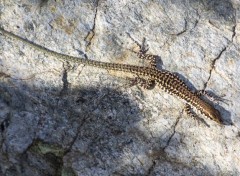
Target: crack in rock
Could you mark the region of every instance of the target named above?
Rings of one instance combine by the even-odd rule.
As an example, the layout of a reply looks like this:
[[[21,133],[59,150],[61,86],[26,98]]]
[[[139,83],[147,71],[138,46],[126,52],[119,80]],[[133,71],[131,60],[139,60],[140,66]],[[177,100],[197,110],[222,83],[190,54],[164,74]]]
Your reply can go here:
[[[153,160],[153,164],[152,165],[148,170],[147,175],[152,175],[154,169],[156,165],[156,160]]]
[[[207,80],[204,84],[204,86],[203,90],[205,90],[207,86],[210,79],[211,79],[213,68],[214,70],[216,62],[219,58],[220,60],[220,58],[225,51],[226,51],[227,47],[227,46],[223,48],[217,57],[213,60],[211,64],[211,68],[209,72],[209,76]]]
[[[179,36],[185,33],[186,31],[187,33],[187,29],[188,23],[186,19],[184,19],[185,23],[184,25],[184,29],[176,34],[176,36]]]
[[[67,94],[68,89],[69,85],[68,78],[67,80],[68,76],[68,68],[65,68],[63,64],[64,69],[63,72],[62,80],[63,84],[62,90],[60,92],[60,96]]]
[[[237,11],[234,7],[234,26],[232,28],[232,33],[233,31],[232,38],[231,42],[233,42],[233,40],[236,35],[237,19]]]
[[[172,139],[176,132],[176,128],[179,122],[181,116],[179,116],[176,121],[174,125],[173,126],[173,132],[169,138],[165,147],[163,147],[163,151],[168,147]],[[182,111],[181,115],[183,113]]]
[[[99,0],[97,0],[96,3],[96,7],[94,16],[92,29],[90,30],[84,40],[85,41],[87,42],[86,46],[86,50],[88,50],[95,35],[96,20],[98,12],[98,10]]]
[[[74,136],[72,141],[70,142],[69,146],[64,152],[63,156],[67,155],[70,151],[71,153],[72,148],[79,136],[80,130],[81,128],[89,118],[89,112],[83,119],[81,123],[77,128],[77,132],[75,136]]]
[[[100,98],[98,102],[92,110],[89,110],[87,114],[86,114],[81,122],[77,128],[77,130],[76,134],[73,138],[73,139],[70,143],[68,148],[65,150],[63,155],[65,156],[66,155],[70,152],[71,152],[72,148],[79,136],[81,128],[87,121],[88,120],[91,118],[90,113],[91,112],[92,112],[97,109],[98,109],[99,105],[101,102],[100,100],[105,97],[105,96],[109,94],[109,92],[106,93],[102,96]],[[90,103],[91,105],[91,102]]]
[[[166,146],[161,149],[161,153],[165,154],[165,150],[169,145],[171,140],[175,134],[176,132],[176,128],[179,122],[181,116],[181,114],[177,119],[174,125],[173,126],[173,132],[169,138],[167,142]],[[157,161],[162,157],[161,155],[159,156],[155,159],[153,159],[152,163],[153,163],[150,168],[149,168],[147,173],[149,173],[146,175],[152,175],[152,174],[157,163],[155,162]],[[182,114],[184,112],[180,113]]]
[[[232,35],[232,43],[233,41],[233,40],[236,35],[236,27],[237,25],[236,22],[232,29],[233,34]]]
[[[1,133],[2,133],[7,129],[10,124],[10,117],[9,116],[11,115],[8,115],[6,119],[4,119],[0,125],[0,129]]]

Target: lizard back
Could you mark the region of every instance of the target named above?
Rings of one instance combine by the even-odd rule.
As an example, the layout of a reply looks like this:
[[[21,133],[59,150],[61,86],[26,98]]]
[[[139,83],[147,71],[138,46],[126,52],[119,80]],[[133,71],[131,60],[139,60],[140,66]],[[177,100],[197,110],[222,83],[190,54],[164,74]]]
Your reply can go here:
[[[12,33],[7,31],[0,27],[0,31],[5,35],[12,38],[23,42],[38,50],[48,54],[60,60],[67,61],[71,61],[75,63],[79,63],[104,69],[111,70],[121,71],[148,77],[148,79],[154,80],[160,87],[170,94],[173,94],[184,100],[189,104],[197,108],[201,112],[205,115],[218,123],[221,123],[221,119],[219,111],[212,106],[208,103],[203,100],[198,96],[192,92],[184,82],[175,74],[165,70],[157,70],[156,68],[144,67],[126,64],[111,63],[92,60],[67,55],[56,52],[27,40]]]

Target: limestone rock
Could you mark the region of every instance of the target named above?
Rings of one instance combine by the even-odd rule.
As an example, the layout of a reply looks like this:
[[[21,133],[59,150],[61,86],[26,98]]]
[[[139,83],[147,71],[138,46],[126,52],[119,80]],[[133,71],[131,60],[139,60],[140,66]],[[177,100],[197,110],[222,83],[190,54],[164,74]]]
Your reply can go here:
[[[157,66],[176,73],[194,90],[205,89],[228,100],[214,105],[222,114],[225,125],[221,126],[199,114],[203,121],[198,123],[183,112],[184,103],[157,87],[152,90],[145,90],[138,86],[131,86],[125,78],[133,75],[105,70],[77,64],[64,62],[30,47],[22,42],[10,39],[0,33],[0,171],[0,175],[33,175],[37,176],[48,175],[240,175],[240,142],[239,138],[240,116],[240,46],[240,5],[237,0],[187,1],[150,1],[146,0],[136,1],[100,1],[74,0],[70,1],[24,0],[0,1],[0,26],[13,33],[52,50],[69,55],[107,62],[140,65],[144,65],[131,50],[136,50],[136,42],[140,43],[145,36],[150,52],[161,57]]]

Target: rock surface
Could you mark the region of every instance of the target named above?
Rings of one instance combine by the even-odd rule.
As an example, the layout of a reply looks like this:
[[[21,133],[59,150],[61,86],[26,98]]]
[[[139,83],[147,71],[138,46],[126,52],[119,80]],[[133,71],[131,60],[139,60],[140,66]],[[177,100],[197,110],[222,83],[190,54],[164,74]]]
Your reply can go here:
[[[134,40],[140,43],[145,36],[149,47],[149,53],[156,54],[161,57],[158,66],[179,74],[189,86],[195,89],[206,89],[217,95],[223,96],[227,101],[216,104],[222,115],[225,123],[222,127],[201,115],[203,122],[198,123],[183,112],[184,103],[157,87],[152,90],[145,90],[138,86],[131,86],[125,78],[131,75],[94,68],[73,63],[62,62],[23,43],[0,35],[0,175],[32,175],[36,176],[49,175],[193,175],[240,175],[240,76],[240,5],[238,0],[232,0],[158,1],[139,0],[127,1],[97,0],[93,1],[81,0],[66,1],[28,0],[0,1],[0,25],[5,29],[55,51],[66,54],[101,61],[139,65],[143,64],[131,50],[136,48]]]

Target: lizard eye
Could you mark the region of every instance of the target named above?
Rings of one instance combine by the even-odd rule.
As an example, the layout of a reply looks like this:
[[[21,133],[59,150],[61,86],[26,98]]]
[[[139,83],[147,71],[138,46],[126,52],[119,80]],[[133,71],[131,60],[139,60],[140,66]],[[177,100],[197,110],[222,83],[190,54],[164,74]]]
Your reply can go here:
[[[222,122],[220,112],[219,111],[215,109],[215,110],[210,116],[212,119],[213,120],[219,123],[221,123]]]

